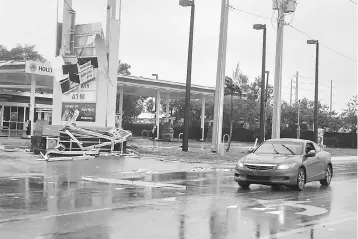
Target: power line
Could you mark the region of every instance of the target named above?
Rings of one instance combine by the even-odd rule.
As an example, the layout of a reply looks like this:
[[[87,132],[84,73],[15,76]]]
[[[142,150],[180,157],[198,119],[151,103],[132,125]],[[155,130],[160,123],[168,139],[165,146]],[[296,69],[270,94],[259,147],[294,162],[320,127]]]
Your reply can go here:
[[[358,3],[352,0],[348,0],[351,2],[357,5],[358,5]]]
[[[259,15],[253,13],[237,8],[230,5],[229,8],[232,10],[236,10],[247,14],[250,15],[260,18],[262,18],[268,20],[269,20],[269,18]]]
[[[357,60],[352,59],[352,58],[345,55],[335,50],[320,42],[319,44],[325,47],[333,52],[335,52],[337,54],[341,55],[341,56],[346,58],[354,62],[358,62]],[[312,37],[308,34],[289,24],[287,24],[287,25],[304,35],[310,38],[311,39],[316,39]]]
[[[247,14],[250,15],[260,18],[267,19],[265,20],[270,20],[268,17],[266,17],[256,14],[250,12],[234,7],[231,5],[228,7],[232,10],[234,10],[242,12]],[[357,60],[352,59],[352,58],[345,55],[335,50],[320,42],[320,46],[321,45],[326,48],[339,55],[346,58],[347,59],[354,62],[358,62]],[[291,23],[287,24],[288,23],[284,24],[292,28],[302,34],[306,36],[311,39],[316,39],[314,38],[308,34],[290,24]],[[273,28],[275,28],[273,24],[272,23],[272,19],[274,15],[272,15],[271,19],[271,24]],[[357,3],[352,0],[349,1],[351,1],[357,4]]]

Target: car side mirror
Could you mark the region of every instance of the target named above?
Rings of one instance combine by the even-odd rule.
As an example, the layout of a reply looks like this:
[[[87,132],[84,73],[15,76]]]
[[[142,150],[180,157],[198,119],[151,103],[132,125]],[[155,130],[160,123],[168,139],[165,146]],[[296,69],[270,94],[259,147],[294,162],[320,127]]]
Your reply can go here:
[[[249,154],[253,152],[255,150],[252,148],[248,150],[247,149],[247,153],[249,153]]]
[[[316,154],[315,150],[313,150],[309,151],[307,154],[306,152],[306,157],[314,157]]]

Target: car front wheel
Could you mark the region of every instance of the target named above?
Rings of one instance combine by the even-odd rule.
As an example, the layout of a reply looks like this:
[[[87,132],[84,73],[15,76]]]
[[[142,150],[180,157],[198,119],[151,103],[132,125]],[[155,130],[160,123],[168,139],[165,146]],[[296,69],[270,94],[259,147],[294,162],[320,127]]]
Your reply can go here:
[[[325,175],[325,179],[321,180],[320,181],[321,185],[327,186],[331,183],[332,175],[332,171],[331,166],[328,165],[326,171]]]
[[[243,182],[238,182],[238,185],[242,188],[249,188],[250,184],[251,183]]]
[[[297,179],[297,183],[294,188],[299,191],[302,191],[305,185],[305,180],[306,176],[305,171],[303,168],[300,168],[298,172]]]

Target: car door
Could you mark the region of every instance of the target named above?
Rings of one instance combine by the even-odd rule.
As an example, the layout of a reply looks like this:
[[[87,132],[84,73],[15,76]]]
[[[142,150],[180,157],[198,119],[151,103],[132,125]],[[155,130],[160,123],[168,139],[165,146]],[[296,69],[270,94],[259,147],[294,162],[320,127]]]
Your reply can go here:
[[[318,174],[319,168],[317,164],[317,155],[313,157],[310,157],[304,156],[304,164],[306,168],[306,173],[307,181],[312,181],[316,179]],[[311,150],[315,150],[314,145],[313,146],[312,142],[307,142],[304,149],[305,149],[305,153],[307,153]]]
[[[325,177],[326,167],[326,163],[325,154],[323,150],[322,150],[320,146],[315,143],[313,143],[314,146],[316,151],[317,163],[317,170],[318,170],[317,174],[317,178],[319,179],[323,179]]]

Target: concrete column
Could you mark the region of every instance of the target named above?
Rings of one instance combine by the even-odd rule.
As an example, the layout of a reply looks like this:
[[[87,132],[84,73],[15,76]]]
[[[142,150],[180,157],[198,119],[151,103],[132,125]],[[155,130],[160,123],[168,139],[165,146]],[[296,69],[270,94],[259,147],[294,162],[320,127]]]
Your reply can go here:
[[[106,120],[105,127],[115,127],[116,96],[117,98],[117,73],[118,67],[119,49],[120,21],[116,19],[117,0],[107,0],[107,7],[106,38],[106,42],[108,46],[108,73],[109,79],[107,79],[106,84],[107,99],[106,102]]]
[[[0,129],[2,129],[3,125],[3,116],[4,112],[3,114],[4,110],[4,105],[1,105],[0,106],[2,106],[0,112]]]
[[[121,129],[122,129],[123,115],[123,86],[120,86],[119,91],[119,110],[118,110],[120,114],[119,117],[119,123],[118,127]]]
[[[170,112],[169,107],[169,91],[166,95],[166,116],[169,117],[170,115],[170,113],[169,110]]]
[[[159,125],[160,119],[159,121],[160,113],[160,91],[157,91],[156,94],[156,122],[157,134],[157,138],[155,139],[159,139],[159,134],[160,136],[159,129]]]
[[[26,123],[25,125],[26,121],[26,107],[23,107],[24,114],[23,117],[23,122],[24,122],[23,126],[23,130],[26,130]],[[2,117],[1,114],[0,117]],[[2,123],[1,126],[2,128]]]
[[[204,141],[204,135],[205,119],[205,95],[202,95],[202,100],[201,98],[202,102],[201,115],[201,122],[202,136],[201,140]]]
[[[35,108],[35,96],[36,80],[35,75],[32,74],[30,77],[31,77],[31,89],[30,102],[30,106],[29,119],[31,122],[31,128],[30,135],[33,136],[34,128],[33,129],[34,124],[34,120]]]

